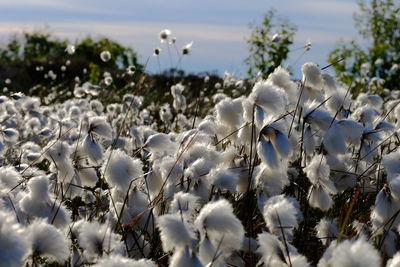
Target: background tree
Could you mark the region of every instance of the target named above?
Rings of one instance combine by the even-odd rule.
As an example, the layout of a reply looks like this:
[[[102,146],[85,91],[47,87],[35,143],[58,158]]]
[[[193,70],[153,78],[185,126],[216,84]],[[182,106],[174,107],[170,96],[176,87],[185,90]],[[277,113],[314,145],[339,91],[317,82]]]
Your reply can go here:
[[[293,42],[294,35],[297,30],[296,26],[286,19],[277,16],[275,10],[271,8],[264,17],[261,25],[250,25],[252,32],[250,37],[247,41],[249,48],[250,55],[245,60],[245,62],[248,67],[248,75],[254,77],[259,71],[265,79],[269,74],[287,58],[289,51],[289,47]]]
[[[352,86],[353,92],[357,94],[362,91],[371,90],[382,94],[384,87],[390,90],[399,89],[400,75],[400,1],[386,0],[373,0],[368,2],[362,1],[359,2],[360,13],[354,16],[357,28],[359,33],[369,44],[364,48],[354,40],[348,43],[343,42],[339,43],[338,47],[331,52],[328,60],[332,63],[342,59],[340,62],[335,64],[334,68],[340,81]]]
[[[92,39],[91,37],[87,37],[75,43],[75,53],[71,54],[65,52],[69,41],[58,39],[48,33],[38,32],[26,32],[20,35],[13,35],[7,44],[0,49],[0,88],[7,87],[9,91],[21,91],[27,94],[43,97],[47,95],[52,91],[56,91],[58,96],[58,101],[62,95],[68,96],[68,92],[72,92],[77,83],[88,81],[95,85],[104,85],[104,73],[109,72],[114,82],[108,87],[122,89],[132,81],[135,81],[137,75],[133,76],[126,75],[126,69],[133,64],[140,73],[142,67],[137,61],[137,55],[133,49],[120,44],[107,38]],[[111,58],[105,63],[100,57],[100,53],[106,50],[111,53]]]

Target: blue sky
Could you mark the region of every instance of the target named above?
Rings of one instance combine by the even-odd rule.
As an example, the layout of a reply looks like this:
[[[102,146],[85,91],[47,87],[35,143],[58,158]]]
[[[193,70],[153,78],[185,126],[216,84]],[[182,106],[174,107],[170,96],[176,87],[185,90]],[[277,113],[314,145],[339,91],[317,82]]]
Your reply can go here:
[[[60,37],[75,40],[88,35],[110,37],[134,48],[140,56],[140,61],[144,63],[155,47],[163,49],[160,59],[162,68],[170,67],[165,45],[159,42],[158,35],[160,30],[168,28],[177,39],[178,48],[193,40],[193,49],[191,55],[183,59],[182,66],[188,72],[215,71],[222,75],[225,71],[234,72],[236,76],[244,76],[246,68],[243,61],[249,53],[245,40],[250,34],[249,23],[260,23],[266,11],[273,7],[278,10],[278,14],[288,19],[298,27],[293,48],[303,46],[310,38],[314,47],[293,67],[297,76],[301,65],[304,61],[313,61],[325,66],[328,52],[332,50],[339,40],[357,39],[357,33],[354,28],[353,13],[357,11],[357,4],[355,0],[251,0],[247,1],[231,0],[204,0],[200,1],[168,0],[117,0],[111,1],[95,0],[0,0],[0,44],[6,42],[10,33],[20,32],[23,30],[44,29]],[[147,69],[151,72],[158,72],[158,62],[152,56]],[[290,54],[287,64],[292,64],[302,51],[295,51]]]

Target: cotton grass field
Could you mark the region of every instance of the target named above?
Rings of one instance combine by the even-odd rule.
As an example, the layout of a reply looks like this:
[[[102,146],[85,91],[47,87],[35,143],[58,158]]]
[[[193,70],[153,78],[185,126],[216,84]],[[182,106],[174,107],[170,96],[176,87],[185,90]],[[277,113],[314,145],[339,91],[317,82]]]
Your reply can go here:
[[[65,100],[55,101],[58,91],[51,91],[44,99],[5,89],[0,99],[1,128],[0,143],[0,266],[294,266],[400,266],[398,247],[400,208],[399,91],[384,91],[381,95],[375,94],[372,86],[369,92],[353,95],[349,89],[314,63],[308,62],[301,66],[302,80],[292,80],[287,68],[278,67],[266,79],[259,78],[243,80],[226,73],[222,82],[213,82],[206,76],[198,93],[193,93],[189,84],[178,80],[168,87],[166,102],[145,104],[146,96],[139,93],[145,89],[147,76],[145,70],[124,96],[111,103],[104,93],[113,82],[112,74],[105,74],[100,87],[77,78],[75,88]],[[98,55],[105,62],[113,56],[108,50]],[[189,42],[181,52],[186,56],[190,54],[192,46]],[[80,53],[72,46],[67,46],[66,54]],[[126,70],[126,75],[133,75],[136,69],[132,66]],[[161,39],[167,39],[170,33],[165,31],[160,34]],[[213,88],[213,95],[204,94],[206,88]],[[155,50],[154,61],[160,51]]]

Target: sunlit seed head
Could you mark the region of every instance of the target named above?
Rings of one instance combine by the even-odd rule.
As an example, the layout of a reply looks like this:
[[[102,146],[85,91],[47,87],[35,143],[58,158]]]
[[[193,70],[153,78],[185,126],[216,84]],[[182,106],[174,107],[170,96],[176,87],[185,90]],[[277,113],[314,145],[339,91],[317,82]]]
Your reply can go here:
[[[309,51],[312,47],[312,43],[310,39],[309,39],[304,47],[304,51]]]
[[[68,44],[65,50],[67,53],[71,55],[75,53],[76,49],[74,45],[70,44]]]
[[[6,80],[5,78],[5,83],[7,84],[11,84],[12,80],[11,82],[11,79],[7,78]]]
[[[61,67],[61,71],[64,71],[62,72],[66,71],[66,66],[62,65]]]
[[[191,51],[191,47],[192,49],[193,42],[191,42],[182,47],[182,54],[184,55],[188,55]]]
[[[374,63],[377,68],[378,66],[378,68],[383,66],[384,62],[385,61],[381,58],[378,58]]]
[[[153,55],[156,56],[158,56],[160,54],[161,50],[160,48],[155,48],[153,51]]]
[[[171,35],[171,31],[169,29],[165,29],[163,30],[159,33],[159,37],[161,41],[161,42],[165,42],[169,37]]]
[[[108,62],[111,58],[111,53],[109,51],[105,50],[106,51],[102,51],[100,54],[100,57],[103,62]]]
[[[177,37],[176,39],[176,37],[172,37],[169,41],[169,44],[175,44],[176,42]]]
[[[276,33],[272,36],[271,41],[272,42],[276,42],[274,43],[280,42],[281,38],[281,36],[277,33]]]
[[[111,76],[107,76],[104,80],[105,84],[108,86],[110,86],[112,84],[113,80]]]
[[[126,71],[128,75],[132,76],[135,72],[136,71],[136,67],[134,65],[130,65],[127,69]]]

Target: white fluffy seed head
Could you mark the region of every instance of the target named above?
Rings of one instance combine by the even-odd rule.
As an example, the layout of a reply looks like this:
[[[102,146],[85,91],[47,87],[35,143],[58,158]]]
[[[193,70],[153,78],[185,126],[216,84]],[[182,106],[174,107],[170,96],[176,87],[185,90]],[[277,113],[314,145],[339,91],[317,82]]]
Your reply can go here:
[[[188,223],[184,220],[182,218],[179,214],[168,214],[162,216],[158,218],[157,225],[160,230],[163,249],[166,252],[183,249],[187,246],[192,247],[195,239],[195,234],[193,230]]]
[[[390,189],[385,185],[380,191],[376,197],[375,204],[371,214],[371,219],[374,231],[380,227],[384,226],[395,213],[398,209],[398,203],[393,198]],[[399,220],[396,216],[394,221],[392,227],[396,226]]]
[[[252,92],[249,97],[256,104],[264,108],[268,113],[277,115],[283,113],[288,103],[287,96],[286,92],[282,89],[273,84],[271,81],[262,80],[256,83],[253,88]]]
[[[10,190],[16,186],[17,186],[20,181],[22,178],[22,177],[19,172],[16,171],[14,167],[10,166],[2,166],[4,167],[0,167],[0,187],[3,188]]]
[[[161,153],[166,152],[170,154],[173,154],[173,150],[175,146],[173,141],[171,140],[171,136],[163,133],[157,133],[150,136],[149,136],[144,145],[144,147],[148,149],[153,153]]]
[[[176,213],[181,212],[184,214],[190,214],[200,207],[200,205],[198,197],[190,193],[179,192],[175,194],[170,206],[171,213]]]
[[[305,173],[306,173],[308,178],[312,184],[319,184],[321,179],[322,180],[329,180],[330,170],[328,163],[327,165],[326,157],[322,155],[320,155],[313,157],[313,158],[309,164],[304,168]]]
[[[316,236],[319,238],[323,245],[328,246],[329,246],[331,242],[337,238],[338,234],[338,230],[336,225],[336,221],[327,219],[328,218],[322,218],[318,224],[316,225],[315,229],[317,232]]]
[[[216,114],[217,121],[229,127],[235,127],[243,123],[242,118],[243,111],[242,106],[241,99],[235,99],[233,100],[229,98],[226,98],[218,103],[215,108],[216,110],[217,116]]]
[[[45,157],[51,162],[56,161],[54,162],[59,163],[64,162],[68,160],[72,152],[70,146],[65,142],[59,141],[55,141],[57,142],[51,141],[44,149],[43,147],[43,151],[45,151]]]
[[[83,221],[79,226],[77,230],[78,232],[78,240],[79,244],[84,250],[86,255],[90,258],[98,256],[103,254],[104,251],[109,253],[113,250],[113,254],[123,254],[124,250],[124,244],[120,241],[121,237],[114,233],[112,231],[106,224],[100,224],[95,221],[91,222]]]
[[[323,256],[318,263],[318,267],[328,266],[337,267],[342,267],[363,266],[367,267],[380,266],[381,260],[378,251],[369,243],[363,238],[360,238],[355,241],[351,241],[347,240],[337,245],[336,242],[332,242],[330,247],[326,251]]]
[[[320,70],[316,63],[308,62],[304,64],[303,64],[302,68],[301,68],[303,76],[303,82],[305,82],[305,84],[310,85],[316,89],[320,89],[320,88],[323,84],[323,78]]]
[[[333,117],[327,110],[320,106],[318,102],[314,101],[312,102],[308,101],[303,104],[302,116],[307,123],[314,125],[321,130],[326,132],[329,128],[331,125],[332,120],[333,122]]]
[[[311,207],[318,208],[322,210],[322,211],[326,211],[330,209],[332,207],[333,203],[332,199],[328,192],[327,191],[322,185],[318,184],[310,186],[308,194],[308,201]]]
[[[388,176],[388,180],[390,181],[394,178],[400,174],[400,150],[396,150],[396,151],[390,153],[382,156],[382,158],[381,165],[385,167]]]
[[[49,187],[49,179],[45,176],[37,176],[39,177],[34,177],[30,179],[27,185],[28,191],[29,189],[30,200],[36,202],[46,202],[50,200]]]
[[[102,51],[100,54],[100,57],[103,62],[106,62],[110,60],[111,58],[111,53],[109,51],[105,50],[106,51]]]
[[[10,212],[0,211],[0,259],[1,265],[6,266],[22,266],[24,258],[27,254],[28,245],[28,241],[26,238],[26,234],[21,226],[16,222],[15,215]]]
[[[108,163],[102,166],[102,172],[104,174],[106,181],[112,186],[117,186],[120,190],[125,191],[129,188],[130,183],[135,179],[139,179],[143,174],[141,161],[138,159],[134,159],[129,156],[121,150],[113,150],[108,153],[112,153]]]
[[[238,175],[237,175],[233,172],[221,166],[220,166],[216,168],[212,170],[211,170],[208,176],[210,180],[211,183],[218,188],[222,190],[227,190],[232,192],[233,194],[236,190],[236,188],[238,181]]]
[[[156,267],[155,263],[153,261],[145,259],[136,260],[129,258],[124,257],[120,255],[113,255],[113,254],[101,258],[95,265],[92,266],[97,267]]]
[[[99,136],[104,137],[108,139],[111,139],[112,137],[112,130],[105,117],[97,116],[99,117],[91,117],[89,120],[89,132],[92,132],[98,135]]]
[[[283,168],[277,169],[273,169],[263,166],[256,176],[256,183],[257,185],[262,187],[263,191],[269,196],[273,196],[281,194],[282,190],[285,185],[289,184],[289,179],[287,171]],[[249,177],[245,177],[246,180]]]
[[[69,251],[68,244],[63,234],[52,225],[46,222],[46,220],[36,220],[30,224],[27,229],[27,237],[31,244],[31,254],[38,255],[48,258],[52,261],[55,261],[61,263],[65,262],[69,256]]]
[[[278,157],[277,152],[273,145],[271,141],[266,139],[264,136],[261,136],[260,139],[257,144],[257,152],[262,162],[267,166],[272,169],[276,169],[279,168],[280,164],[280,160]]]
[[[77,170],[77,174],[79,177],[81,181],[83,186],[94,187],[98,180],[98,177],[95,169],[91,167],[83,167]]]
[[[222,199],[215,202],[211,202],[205,205],[201,210],[198,216],[195,221],[196,228],[199,230],[202,235],[207,234],[209,238],[217,243],[221,242],[221,247],[228,250],[240,248],[244,237],[244,230],[243,226],[233,213],[233,210],[231,205],[226,199]]]
[[[289,97],[292,95],[290,94],[294,95],[294,92],[296,88],[296,84],[290,79],[290,74],[287,69],[281,66],[277,66],[279,67],[275,68],[274,72],[272,73],[268,76],[268,80],[272,82],[275,85],[285,90]]]
[[[323,73],[322,75],[323,81],[323,88],[325,91],[326,92],[333,92],[337,90],[337,87],[336,82],[334,77],[327,73]]]
[[[89,133],[84,139],[82,143],[82,153],[83,153],[88,156],[90,162],[95,165],[98,165],[102,162],[103,158],[103,152],[101,147],[93,138]]]
[[[336,194],[337,190],[330,178],[330,169],[328,164],[326,161],[326,157],[322,155],[317,155],[319,156],[315,156],[304,170],[307,175],[308,179],[313,185],[315,189],[313,193],[314,195],[323,190],[331,194]]]
[[[291,242],[293,237],[293,229],[297,227],[298,221],[302,219],[302,215],[299,209],[299,205],[297,201],[293,198],[287,198],[282,195],[278,195],[268,199],[264,206],[263,215],[267,225],[271,232],[282,238],[284,234],[287,241]]]

